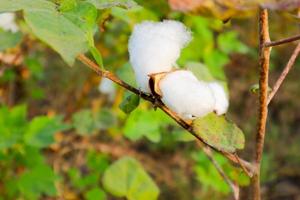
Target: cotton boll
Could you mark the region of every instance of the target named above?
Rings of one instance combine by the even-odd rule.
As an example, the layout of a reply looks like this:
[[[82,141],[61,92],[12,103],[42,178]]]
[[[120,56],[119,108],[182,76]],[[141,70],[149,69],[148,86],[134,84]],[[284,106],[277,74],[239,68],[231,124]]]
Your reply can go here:
[[[110,80],[106,78],[103,78],[100,83],[99,86],[99,91],[103,94],[107,95],[109,100],[109,101],[113,101],[115,97],[116,93],[116,89],[113,82]]]
[[[0,14],[0,28],[2,28],[4,30],[8,31],[17,32],[19,29],[16,23],[15,22],[15,14],[13,13],[4,13]]]
[[[216,103],[214,108],[215,112],[219,115],[221,115],[227,112],[229,104],[228,96],[227,95],[225,91],[223,86],[217,82],[212,82],[208,84],[211,89],[216,100]]]
[[[179,58],[181,49],[191,40],[191,34],[183,24],[179,22],[170,20],[166,20],[162,22],[156,22],[146,21],[139,24],[135,26],[132,34],[129,40],[129,46],[128,44],[129,51],[130,61],[135,73],[138,85],[139,85],[140,89],[146,92],[150,92],[148,84],[149,79],[148,75],[163,72],[170,71],[172,67],[176,65],[176,60]]]
[[[200,81],[194,76],[192,72],[185,70],[178,70],[168,74],[160,81],[159,85],[162,95],[162,99],[163,103],[167,106],[173,111],[177,113],[178,115],[184,119],[192,119],[196,117],[202,117],[211,112],[213,112],[215,105],[215,99],[211,89],[206,82]]]

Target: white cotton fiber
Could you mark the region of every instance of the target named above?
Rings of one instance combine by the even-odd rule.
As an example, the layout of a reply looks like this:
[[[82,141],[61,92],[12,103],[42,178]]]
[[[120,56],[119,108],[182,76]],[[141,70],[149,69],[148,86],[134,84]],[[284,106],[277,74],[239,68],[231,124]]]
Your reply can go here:
[[[218,115],[222,115],[222,114],[226,113],[229,105],[229,102],[228,97],[225,91],[223,86],[220,83],[216,82],[212,82],[208,84],[211,89],[216,100],[216,104],[215,105],[214,110]]]
[[[209,113],[214,111],[215,103],[215,99],[211,89],[206,82],[200,81],[194,76],[192,72],[185,70],[180,70],[169,73],[160,81],[159,85],[162,95],[162,100],[164,104],[177,114],[184,119],[192,119],[196,117],[202,117]]]
[[[17,32],[19,29],[16,23],[15,22],[15,14],[13,13],[4,13],[0,14],[0,28],[2,28],[4,30],[8,31]]]
[[[181,49],[191,40],[191,33],[182,23],[175,21],[170,20],[166,20],[162,22],[156,22],[146,21],[139,24],[135,26],[132,34],[130,38],[128,47],[129,51],[130,61],[135,73],[137,82],[141,90],[146,92],[150,92],[148,84],[149,77],[147,76],[150,74],[169,71],[176,65],[176,60],[179,58]]]
[[[114,83],[110,80],[106,78],[103,78],[100,83],[98,88],[101,93],[107,95],[109,100],[109,101],[113,101],[115,97],[116,93],[116,89]]]

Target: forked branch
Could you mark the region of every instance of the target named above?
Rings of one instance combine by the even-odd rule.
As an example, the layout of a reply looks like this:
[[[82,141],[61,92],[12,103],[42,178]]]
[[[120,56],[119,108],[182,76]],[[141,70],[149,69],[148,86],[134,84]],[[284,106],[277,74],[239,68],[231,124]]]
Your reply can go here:
[[[293,66],[300,52],[300,44],[299,42],[292,54],[289,60],[281,74],[276,82],[273,87],[271,92],[268,97],[268,104],[270,103],[272,99],[275,95],[279,89],[287,75]]]

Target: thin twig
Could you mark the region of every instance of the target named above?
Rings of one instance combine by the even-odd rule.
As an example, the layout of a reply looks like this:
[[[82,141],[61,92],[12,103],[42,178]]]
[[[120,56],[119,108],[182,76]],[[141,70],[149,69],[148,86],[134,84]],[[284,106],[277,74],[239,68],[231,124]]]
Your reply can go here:
[[[235,155],[224,152],[221,151],[209,145],[203,141],[203,139],[193,132],[193,131],[189,123],[182,119],[178,116],[162,103],[160,99],[155,98],[152,94],[148,94],[141,91],[126,83],[120,79],[112,73],[108,71],[100,69],[97,64],[96,64],[91,60],[84,55],[85,54],[80,54],[77,58],[84,64],[95,72],[100,76],[107,78],[116,83],[122,87],[138,95],[144,99],[150,102],[163,111],[168,115],[191,134],[199,141],[206,146],[222,154],[227,158],[233,162],[239,165],[244,165],[240,168],[244,169],[245,168],[248,170],[252,172],[254,168],[253,167],[250,163],[242,159],[237,160],[235,156]],[[241,162],[238,161],[240,160]]]
[[[203,147],[203,150],[209,159],[215,167],[216,169],[222,177],[227,184],[228,184],[232,191],[234,196],[234,199],[237,200],[239,199],[239,187],[238,185],[233,183],[223,170],[221,166],[219,164],[214,158],[212,154],[211,149],[206,147]]]
[[[252,178],[253,194],[253,200],[261,200],[260,191],[260,167],[262,156],[264,144],[265,133],[267,117],[268,109],[267,99],[268,97],[268,77],[270,57],[271,48],[264,45],[270,41],[269,31],[268,18],[268,9],[260,9],[259,16],[259,48],[260,52],[259,57],[260,72],[259,89],[260,87],[259,94],[259,114],[257,127],[256,142],[255,155],[254,159],[255,159],[256,172]]]
[[[276,41],[271,42],[267,42],[263,45],[266,47],[269,47],[276,46],[292,42],[298,40],[300,40],[300,35],[296,35],[298,36],[294,36],[289,38],[283,39]]]
[[[282,83],[293,66],[300,52],[300,44],[299,42],[292,54],[289,60],[281,74],[276,82],[273,87],[271,92],[268,97],[268,101],[267,103],[269,104],[274,96],[276,94]]]

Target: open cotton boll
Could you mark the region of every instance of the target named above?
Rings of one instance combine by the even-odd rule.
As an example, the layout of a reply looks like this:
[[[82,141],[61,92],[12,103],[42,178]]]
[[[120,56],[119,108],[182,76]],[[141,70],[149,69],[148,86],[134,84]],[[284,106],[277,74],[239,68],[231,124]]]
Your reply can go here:
[[[103,78],[100,83],[98,88],[101,93],[107,95],[109,100],[109,101],[113,101],[115,97],[116,93],[116,89],[114,83],[110,80],[106,78]]]
[[[216,100],[216,103],[214,108],[215,112],[219,115],[221,115],[227,112],[229,104],[228,96],[227,95],[225,91],[223,86],[220,83],[216,82],[212,82],[208,84],[211,89]]]
[[[15,14],[13,13],[4,13],[0,14],[0,28],[2,28],[4,30],[8,31],[17,32],[19,29],[16,23],[15,22]]]
[[[160,81],[159,86],[162,95],[162,99],[163,103],[167,106],[173,111],[177,113],[178,115],[184,119],[192,119],[196,117],[201,117],[213,111],[215,106],[215,99],[211,89],[206,82],[200,81],[196,78],[192,72],[185,70],[178,70],[168,74]]]
[[[135,73],[137,82],[140,89],[146,92],[150,92],[148,83],[149,79],[149,75],[151,74],[169,71],[176,65],[176,60],[179,58],[181,49],[191,40],[191,33],[182,23],[175,21],[170,20],[166,20],[162,22],[156,22],[146,21],[139,24],[135,26],[133,31],[130,37],[128,47],[129,51],[130,61]]]

